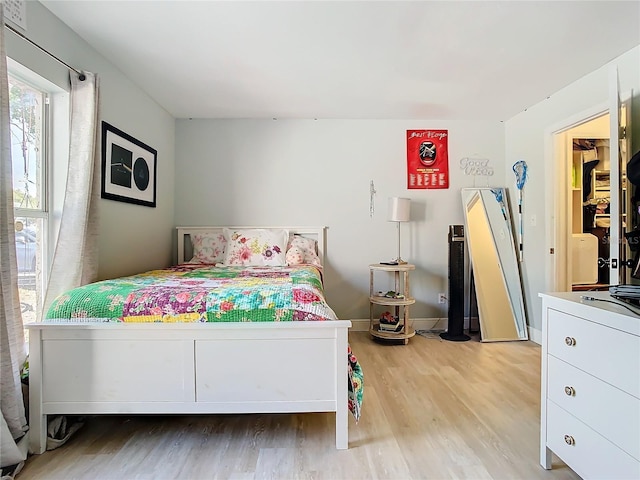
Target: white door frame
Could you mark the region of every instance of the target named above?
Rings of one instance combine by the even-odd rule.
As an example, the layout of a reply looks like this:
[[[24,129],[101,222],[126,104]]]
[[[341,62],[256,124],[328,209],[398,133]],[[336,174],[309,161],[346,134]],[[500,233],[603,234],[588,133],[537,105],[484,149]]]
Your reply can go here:
[[[570,117],[546,129],[544,134],[545,148],[545,169],[551,181],[545,184],[545,198],[547,199],[545,211],[546,221],[547,256],[546,265],[546,291],[565,291],[568,279],[568,267],[569,238],[568,231],[569,227],[568,216],[569,203],[567,193],[568,177],[568,169],[565,161],[560,169],[557,163],[557,152],[565,147],[564,132],[601,116],[609,113],[609,102],[603,102]],[[561,157],[566,160],[564,153]],[[559,140],[563,145],[558,145]]]
[[[609,244],[609,285],[616,285],[620,283],[621,272],[625,271],[625,267],[621,263],[621,251],[623,243],[622,232],[621,212],[623,208],[620,201],[621,197],[621,174],[622,164],[620,153],[620,115],[621,101],[618,72],[617,68],[612,68],[609,73],[609,85],[610,139],[609,145],[610,151],[610,187],[614,185],[618,188],[610,188],[610,215]]]
[[[551,180],[545,187],[546,206],[545,210],[546,218],[547,258],[546,263],[546,291],[567,291],[570,261],[568,259],[570,237],[568,233],[569,223],[567,214],[569,207],[568,196],[566,190],[568,183],[568,167],[566,163],[566,157],[562,169],[558,168],[557,162],[558,142],[566,131],[603,115],[609,113],[611,120],[616,119],[619,124],[619,103],[626,104],[626,120],[627,134],[625,141],[630,145],[630,124],[632,91],[613,95],[618,91],[617,76],[617,70],[612,70],[610,81],[610,97],[607,101],[589,108],[545,129],[544,139],[545,143],[545,170]],[[619,269],[623,267],[619,264],[616,268],[610,270],[610,277],[615,274],[619,278]],[[617,131],[612,129],[610,133],[610,142],[614,132],[616,144],[619,148]],[[616,189],[616,194],[611,196],[612,202],[617,202],[619,211],[619,196]],[[619,186],[619,173],[612,178]],[[619,162],[617,152],[614,159],[610,158],[610,162]],[[611,116],[611,108],[616,108],[615,114]],[[619,258],[619,250],[615,254],[615,258]],[[611,284],[617,284],[618,280],[614,280]],[[614,149],[610,147],[613,156]],[[615,100],[617,107],[613,107]],[[613,258],[612,252],[609,258]]]

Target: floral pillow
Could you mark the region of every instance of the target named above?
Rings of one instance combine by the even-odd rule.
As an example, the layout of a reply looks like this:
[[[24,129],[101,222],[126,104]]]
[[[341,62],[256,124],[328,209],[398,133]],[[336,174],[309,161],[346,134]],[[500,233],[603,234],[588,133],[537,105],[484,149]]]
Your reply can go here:
[[[282,229],[232,229],[224,228],[223,230],[227,245],[225,253],[224,264],[231,266],[286,266],[286,249],[289,236],[289,231]]]
[[[286,258],[289,265],[310,264],[318,266],[322,266],[317,252],[317,248],[315,240],[297,235],[294,235],[291,240],[290,240]]]
[[[208,264],[215,264],[223,262],[225,255],[225,249],[227,242],[222,232],[218,233],[199,233],[191,234],[191,240],[193,247],[193,258],[187,263]]]
[[[289,265],[300,265],[304,263],[304,251],[297,247],[292,247],[287,250],[286,257],[286,263]]]

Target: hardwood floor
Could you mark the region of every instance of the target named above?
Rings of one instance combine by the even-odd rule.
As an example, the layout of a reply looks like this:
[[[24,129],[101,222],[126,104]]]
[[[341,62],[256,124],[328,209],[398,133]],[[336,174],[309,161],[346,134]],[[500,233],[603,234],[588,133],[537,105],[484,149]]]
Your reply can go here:
[[[350,343],[364,370],[365,388],[362,417],[358,424],[350,417],[349,451],[335,450],[334,414],[272,414],[189,416],[105,416],[88,418],[85,426],[64,446],[29,459],[16,479],[262,479],[266,478],[351,479],[580,479],[577,475],[556,458],[551,472],[539,466],[540,347],[531,342],[480,343],[476,339],[460,343],[443,341],[437,335],[412,337],[408,345],[387,345],[374,342],[367,332],[351,332]]]

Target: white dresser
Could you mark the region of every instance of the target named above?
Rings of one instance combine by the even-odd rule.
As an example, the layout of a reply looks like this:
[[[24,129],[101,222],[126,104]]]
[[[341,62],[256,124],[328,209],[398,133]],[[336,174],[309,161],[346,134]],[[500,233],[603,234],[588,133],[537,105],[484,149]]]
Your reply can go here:
[[[585,295],[605,300],[615,300],[606,292],[570,292],[566,293],[540,294],[542,301],[541,433],[540,464],[547,469],[551,468],[552,452],[584,479],[640,479],[640,317],[617,305],[601,301],[585,300],[580,297]]]

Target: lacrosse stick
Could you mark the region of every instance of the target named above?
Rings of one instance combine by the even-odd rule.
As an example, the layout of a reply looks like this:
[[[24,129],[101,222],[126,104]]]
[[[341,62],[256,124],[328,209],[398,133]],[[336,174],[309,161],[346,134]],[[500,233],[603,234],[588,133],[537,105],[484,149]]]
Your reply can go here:
[[[527,165],[524,160],[520,160],[514,164],[512,168],[516,177],[516,185],[519,191],[518,211],[519,219],[519,259],[521,263],[523,260],[523,229],[522,206],[523,200],[522,191],[527,178]]]
[[[499,203],[503,217],[507,222],[506,210],[504,202],[503,191],[502,189],[491,189],[492,194],[494,195],[497,202]]]

